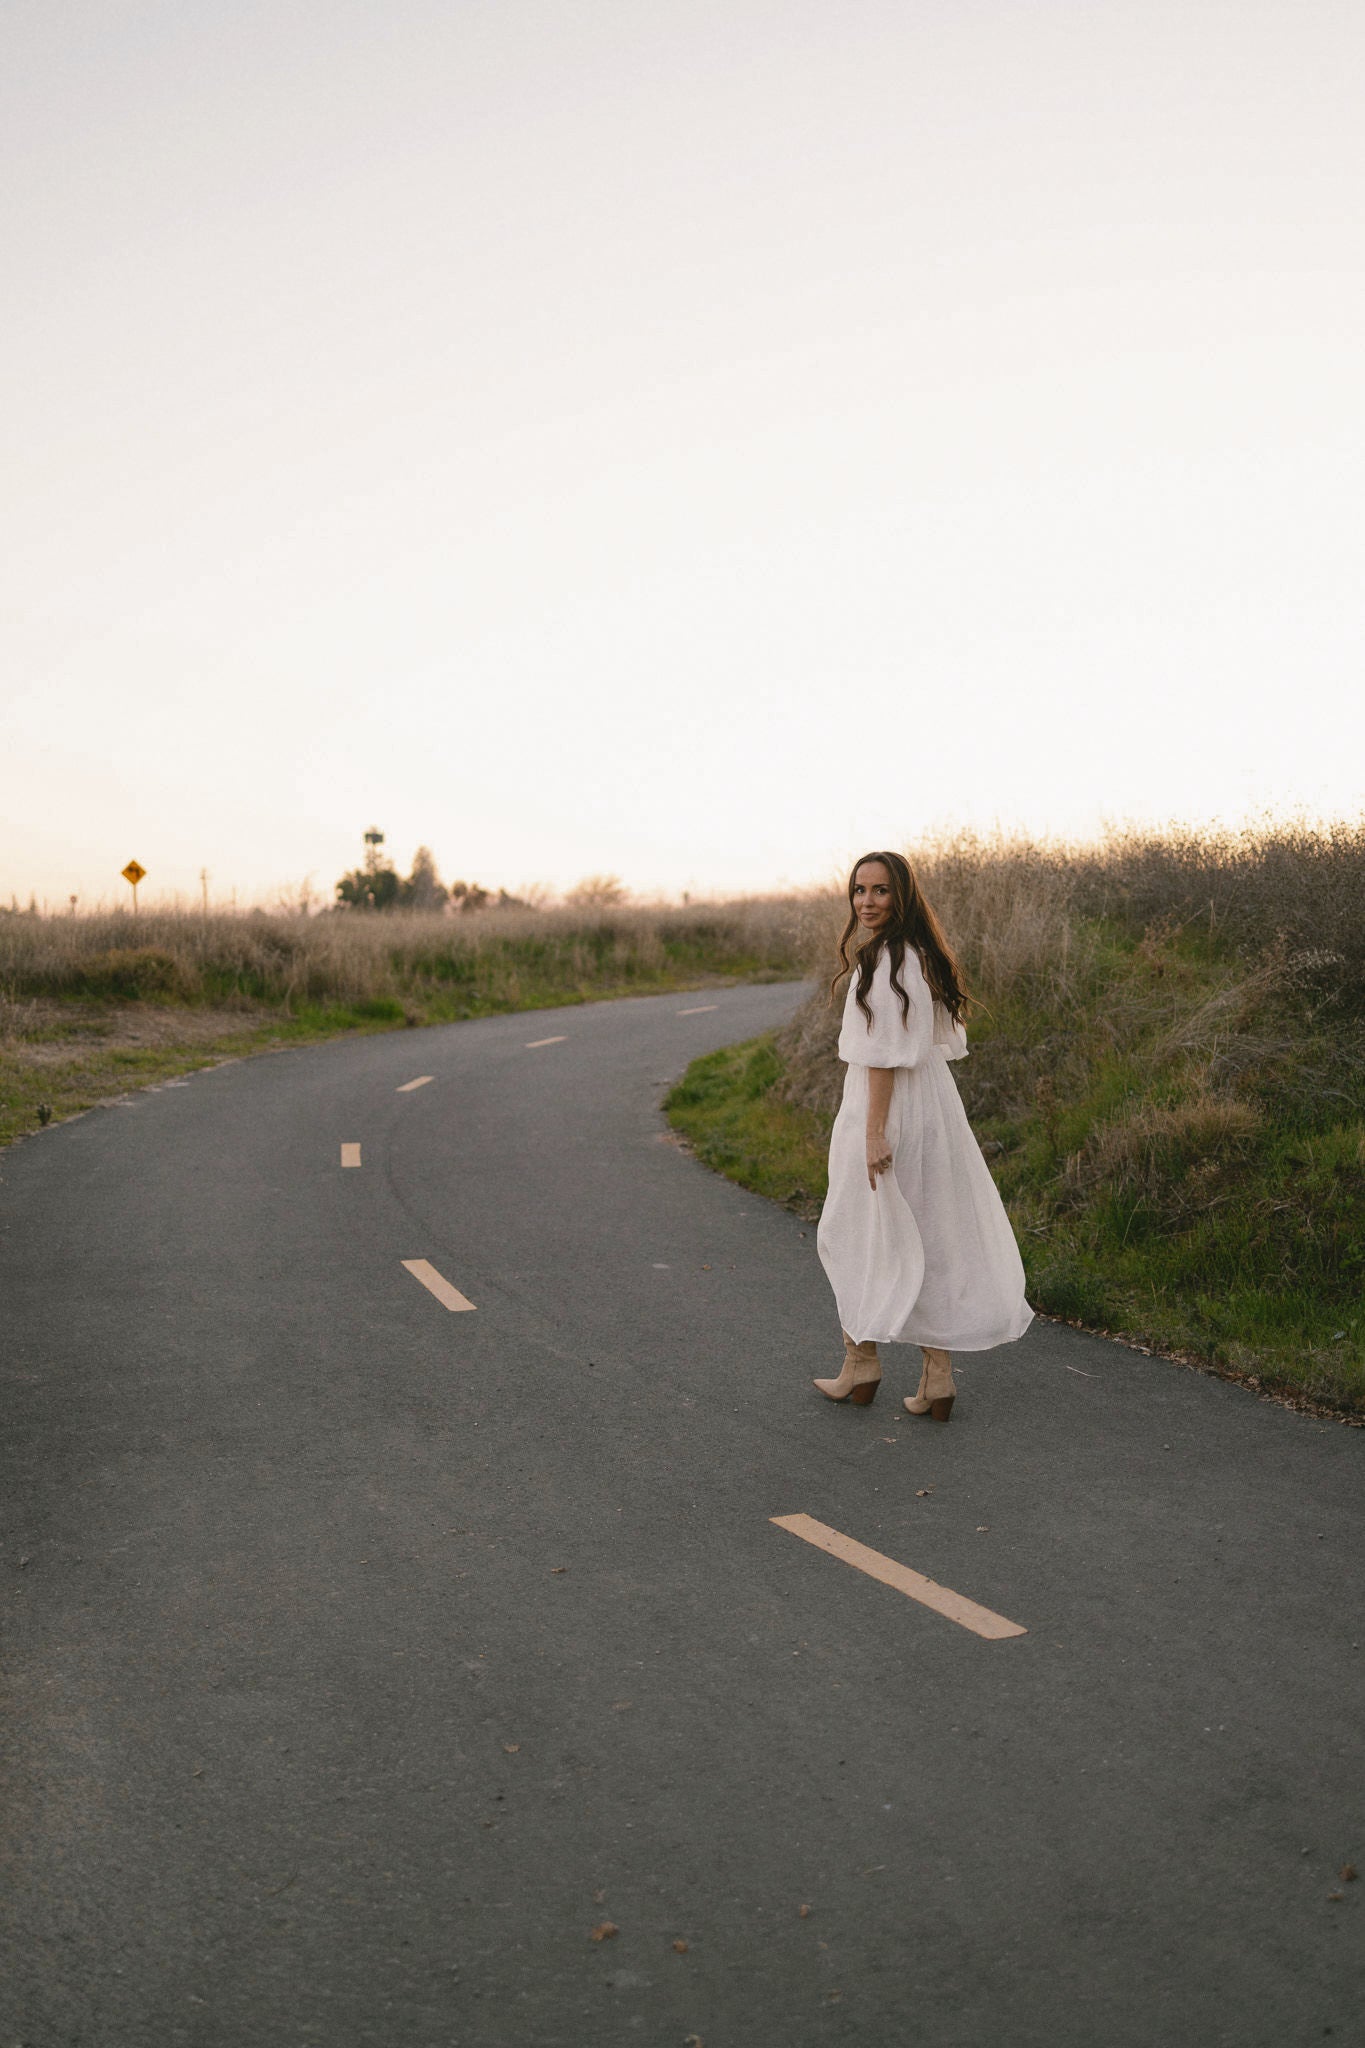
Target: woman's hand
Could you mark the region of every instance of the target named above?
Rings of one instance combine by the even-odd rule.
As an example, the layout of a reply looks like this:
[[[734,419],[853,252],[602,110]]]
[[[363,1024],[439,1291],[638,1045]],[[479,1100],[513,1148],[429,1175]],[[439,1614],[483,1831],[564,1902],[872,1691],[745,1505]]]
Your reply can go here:
[[[876,1192],[878,1175],[888,1170],[892,1163],[892,1151],[886,1136],[886,1122],[891,1109],[895,1076],[893,1069],[870,1068],[868,1072],[867,1135],[866,1163],[870,1187]]]

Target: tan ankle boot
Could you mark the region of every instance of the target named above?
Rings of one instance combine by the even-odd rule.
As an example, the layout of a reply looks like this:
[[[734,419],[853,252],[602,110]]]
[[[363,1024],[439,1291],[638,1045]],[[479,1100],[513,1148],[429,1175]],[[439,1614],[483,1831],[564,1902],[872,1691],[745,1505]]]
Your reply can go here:
[[[876,1344],[872,1342],[856,1343],[844,1332],[845,1355],[843,1367],[837,1378],[815,1378],[812,1383],[823,1395],[834,1401],[851,1400],[855,1406],[869,1405],[874,1398],[882,1376]]]
[[[927,1394],[928,1368],[927,1353],[922,1353],[923,1363],[918,1387],[914,1397],[905,1397],[903,1404],[907,1411],[913,1414],[928,1414],[930,1404]]]
[[[914,1397],[906,1397],[903,1404],[907,1411],[916,1415],[928,1414],[933,1419],[946,1422],[949,1418],[957,1391],[951,1370],[951,1357],[947,1352],[926,1347],[923,1351],[924,1363],[918,1390]]]

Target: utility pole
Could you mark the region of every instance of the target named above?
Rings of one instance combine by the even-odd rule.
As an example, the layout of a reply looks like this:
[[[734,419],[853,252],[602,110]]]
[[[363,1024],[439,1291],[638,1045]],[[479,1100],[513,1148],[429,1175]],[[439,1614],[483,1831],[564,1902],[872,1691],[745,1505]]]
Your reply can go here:
[[[207,918],[209,909],[208,898],[208,885],[209,875],[206,867],[202,867],[200,871],[202,906],[203,916]]]

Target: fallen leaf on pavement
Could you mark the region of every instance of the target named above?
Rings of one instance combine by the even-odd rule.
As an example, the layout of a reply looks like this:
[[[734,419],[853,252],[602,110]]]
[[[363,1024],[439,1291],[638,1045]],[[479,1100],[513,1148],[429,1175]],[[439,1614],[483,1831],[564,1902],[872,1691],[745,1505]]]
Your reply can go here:
[[[591,1930],[590,1940],[600,1943],[605,1940],[616,1936],[619,1931],[617,1925],[609,1921],[605,1921]]]
[[[811,1909],[808,1904],[803,1904],[798,1908],[799,1915],[802,1919],[809,1917]]]
[[[520,1744],[516,1743],[506,1743],[501,1746],[506,1754],[514,1754],[519,1753],[520,1748]]]
[[[1344,1882],[1356,1881],[1358,1875],[1357,1867],[1350,1863],[1346,1863],[1340,1868],[1339,1877]]]
[[[686,1954],[689,1950],[689,1943],[684,1939],[681,1938],[674,1941],[672,1945],[674,1951],[679,1954]]]
[[[928,1496],[933,1491],[930,1488],[916,1489],[916,1498],[923,1498]]]
[[[612,1711],[622,1711],[630,1709],[633,1705],[633,1701],[629,1700],[619,1700],[611,1703]]]
[[[560,1566],[551,1568],[551,1575],[563,1574],[567,1571],[567,1567]]]

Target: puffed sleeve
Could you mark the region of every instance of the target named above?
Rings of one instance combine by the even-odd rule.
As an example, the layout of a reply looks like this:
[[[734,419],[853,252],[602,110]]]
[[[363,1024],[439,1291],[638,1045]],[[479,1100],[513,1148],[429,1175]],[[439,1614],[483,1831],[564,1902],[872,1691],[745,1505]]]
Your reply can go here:
[[[943,1058],[949,1061],[959,1060],[966,1057],[969,1049],[965,1029],[961,1023],[954,1020],[946,1009],[936,1001],[933,1006],[934,1026],[934,1044]]]
[[[891,961],[885,949],[878,961],[867,997],[872,1013],[871,1026],[856,1002],[856,978],[848,991],[838,1049],[839,1058],[847,1064],[881,1068],[914,1067],[930,1055],[935,1041],[933,1002],[914,949],[907,946],[899,977],[909,999],[908,1015],[902,1019],[900,999],[891,986]]]

